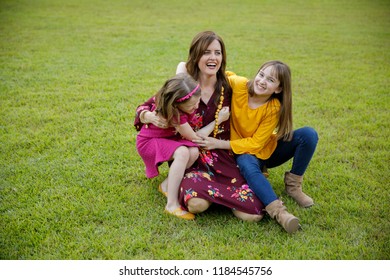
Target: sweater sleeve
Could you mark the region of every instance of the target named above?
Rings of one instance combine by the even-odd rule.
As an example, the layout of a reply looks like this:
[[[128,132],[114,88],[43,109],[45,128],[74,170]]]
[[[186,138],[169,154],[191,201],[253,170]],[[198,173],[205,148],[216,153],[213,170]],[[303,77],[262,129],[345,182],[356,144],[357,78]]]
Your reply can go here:
[[[228,79],[230,85],[233,89],[235,86],[235,78],[237,78],[237,77],[236,73],[235,73],[231,71],[225,71],[225,73]]]
[[[143,124],[140,120],[140,113],[144,110],[152,111],[153,106],[155,103],[155,98],[154,96],[150,98],[146,101],[146,102],[140,105],[136,108],[136,111],[134,121],[134,126],[137,131],[140,131],[143,125]]]

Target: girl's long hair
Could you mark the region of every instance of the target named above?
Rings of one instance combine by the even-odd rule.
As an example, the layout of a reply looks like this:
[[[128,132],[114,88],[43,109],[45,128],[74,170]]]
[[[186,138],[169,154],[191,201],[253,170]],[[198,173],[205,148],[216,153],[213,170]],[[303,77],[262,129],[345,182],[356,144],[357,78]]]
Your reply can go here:
[[[268,67],[272,67],[272,73],[280,82],[281,92],[277,94],[276,93],[272,94],[269,100],[276,98],[280,101],[281,106],[279,114],[278,128],[277,135],[277,140],[282,139],[285,141],[291,141],[293,134],[292,102],[291,76],[291,72],[289,66],[284,63],[280,61],[275,60],[264,63],[259,69],[256,75],[262,70]],[[254,78],[248,82],[248,91],[249,95],[254,96]]]
[[[177,100],[184,97],[194,90],[198,85],[198,84],[190,75],[185,73],[181,73],[167,80],[161,89],[156,93],[155,97],[156,111],[159,115],[167,120],[169,126],[174,126],[179,125],[180,119],[180,112],[178,108],[178,104],[183,104],[189,100],[190,98],[182,102],[178,102]],[[199,87],[192,96],[200,96],[201,92]]]

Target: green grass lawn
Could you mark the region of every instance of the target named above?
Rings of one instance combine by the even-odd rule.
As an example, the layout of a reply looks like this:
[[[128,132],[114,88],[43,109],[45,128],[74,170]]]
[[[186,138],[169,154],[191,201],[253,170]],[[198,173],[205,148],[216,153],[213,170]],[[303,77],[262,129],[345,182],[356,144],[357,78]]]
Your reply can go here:
[[[390,89],[390,2],[386,0],[276,1],[243,0],[225,1],[117,0],[107,1],[85,0],[0,0],[0,259],[7,259],[223,259],[323,259],[336,260],[359,259],[390,259],[389,137]],[[259,223],[246,223],[236,219],[228,209],[214,206],[189,223],[163,214],[165,199],[157,190],[157,185],[167,174],[167,165],[162,165],[160,177],[150,180],[145,177],[143,163],[135,149],[136,132],[132,125],[135,107],[157,91],[166,79],[174,75],[177,63],[186,60],[189,46],[193,36],[202,30],[213,30],[224,38],[227,49],[228,69],[251,78],[264,61],[278,59],[290,65],[293,75],[294,109],[294,124],[296,128],[306,125],[316,127],[320,137],[318,148],[305,177],[304,188],[317,202],[311,209],[301,209],[283,193],[283,173],[290,168],[290,163],[271,170],[270,180],[290,211],[300,218],[304,230],[292,235],[287,235],[278,224],[267,217]]]

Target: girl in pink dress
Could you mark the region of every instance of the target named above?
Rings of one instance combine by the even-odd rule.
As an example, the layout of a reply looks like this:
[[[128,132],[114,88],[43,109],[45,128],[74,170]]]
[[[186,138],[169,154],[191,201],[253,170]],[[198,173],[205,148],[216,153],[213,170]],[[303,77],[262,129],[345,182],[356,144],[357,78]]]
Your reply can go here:
[[[159,190],[167,196],[167,204],[165,208],[165,212],[183,219],[192,220],[195,216],[191,213],[186,211],[181,208],[178,197],[180,184],[186,169],[193,165],[199,155],[197,144],[193,143],[192,140],[200,139],[198,135],[206,136],[212,132],[215,122],[195,133],[191,127],[198,121],[195,112],[199,105],[201,93],[199,84],[188,74],[179,74],[174,77],[166,81],[164,85],[157,93],[154,98],[155,102],[152,108],[152,112],[168,121],[163,128],[152,124],[144,125],[137,136],[136,143],[137,150],[144,162],[146,169],[146,177],[151,178],[159,176],[158,167],[162,162],[172,161],[170,167],[167,179],[167,192],[164,192],[160,186]],[[221,122],[227,120],[229,116],[228,109],[223,109],[218,119]]]

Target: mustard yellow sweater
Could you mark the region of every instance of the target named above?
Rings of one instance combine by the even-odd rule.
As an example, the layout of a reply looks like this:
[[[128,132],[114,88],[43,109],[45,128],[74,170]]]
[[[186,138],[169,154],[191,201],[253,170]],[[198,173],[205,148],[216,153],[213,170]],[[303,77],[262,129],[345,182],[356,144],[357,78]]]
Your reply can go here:
[[[247,86],[248,78],[237,76],[235,73],[227,71],[230,84],[233,90],[231,108],[231,147],[234,153],[239,154],[252,154],[261,159],[268,159],[274,151],[277,145],[277,141],[275,132],[277,127],[280,108],[280,103],[278,99],[273,99],[255,109],[251,109],[248,105],[248,93]]]

